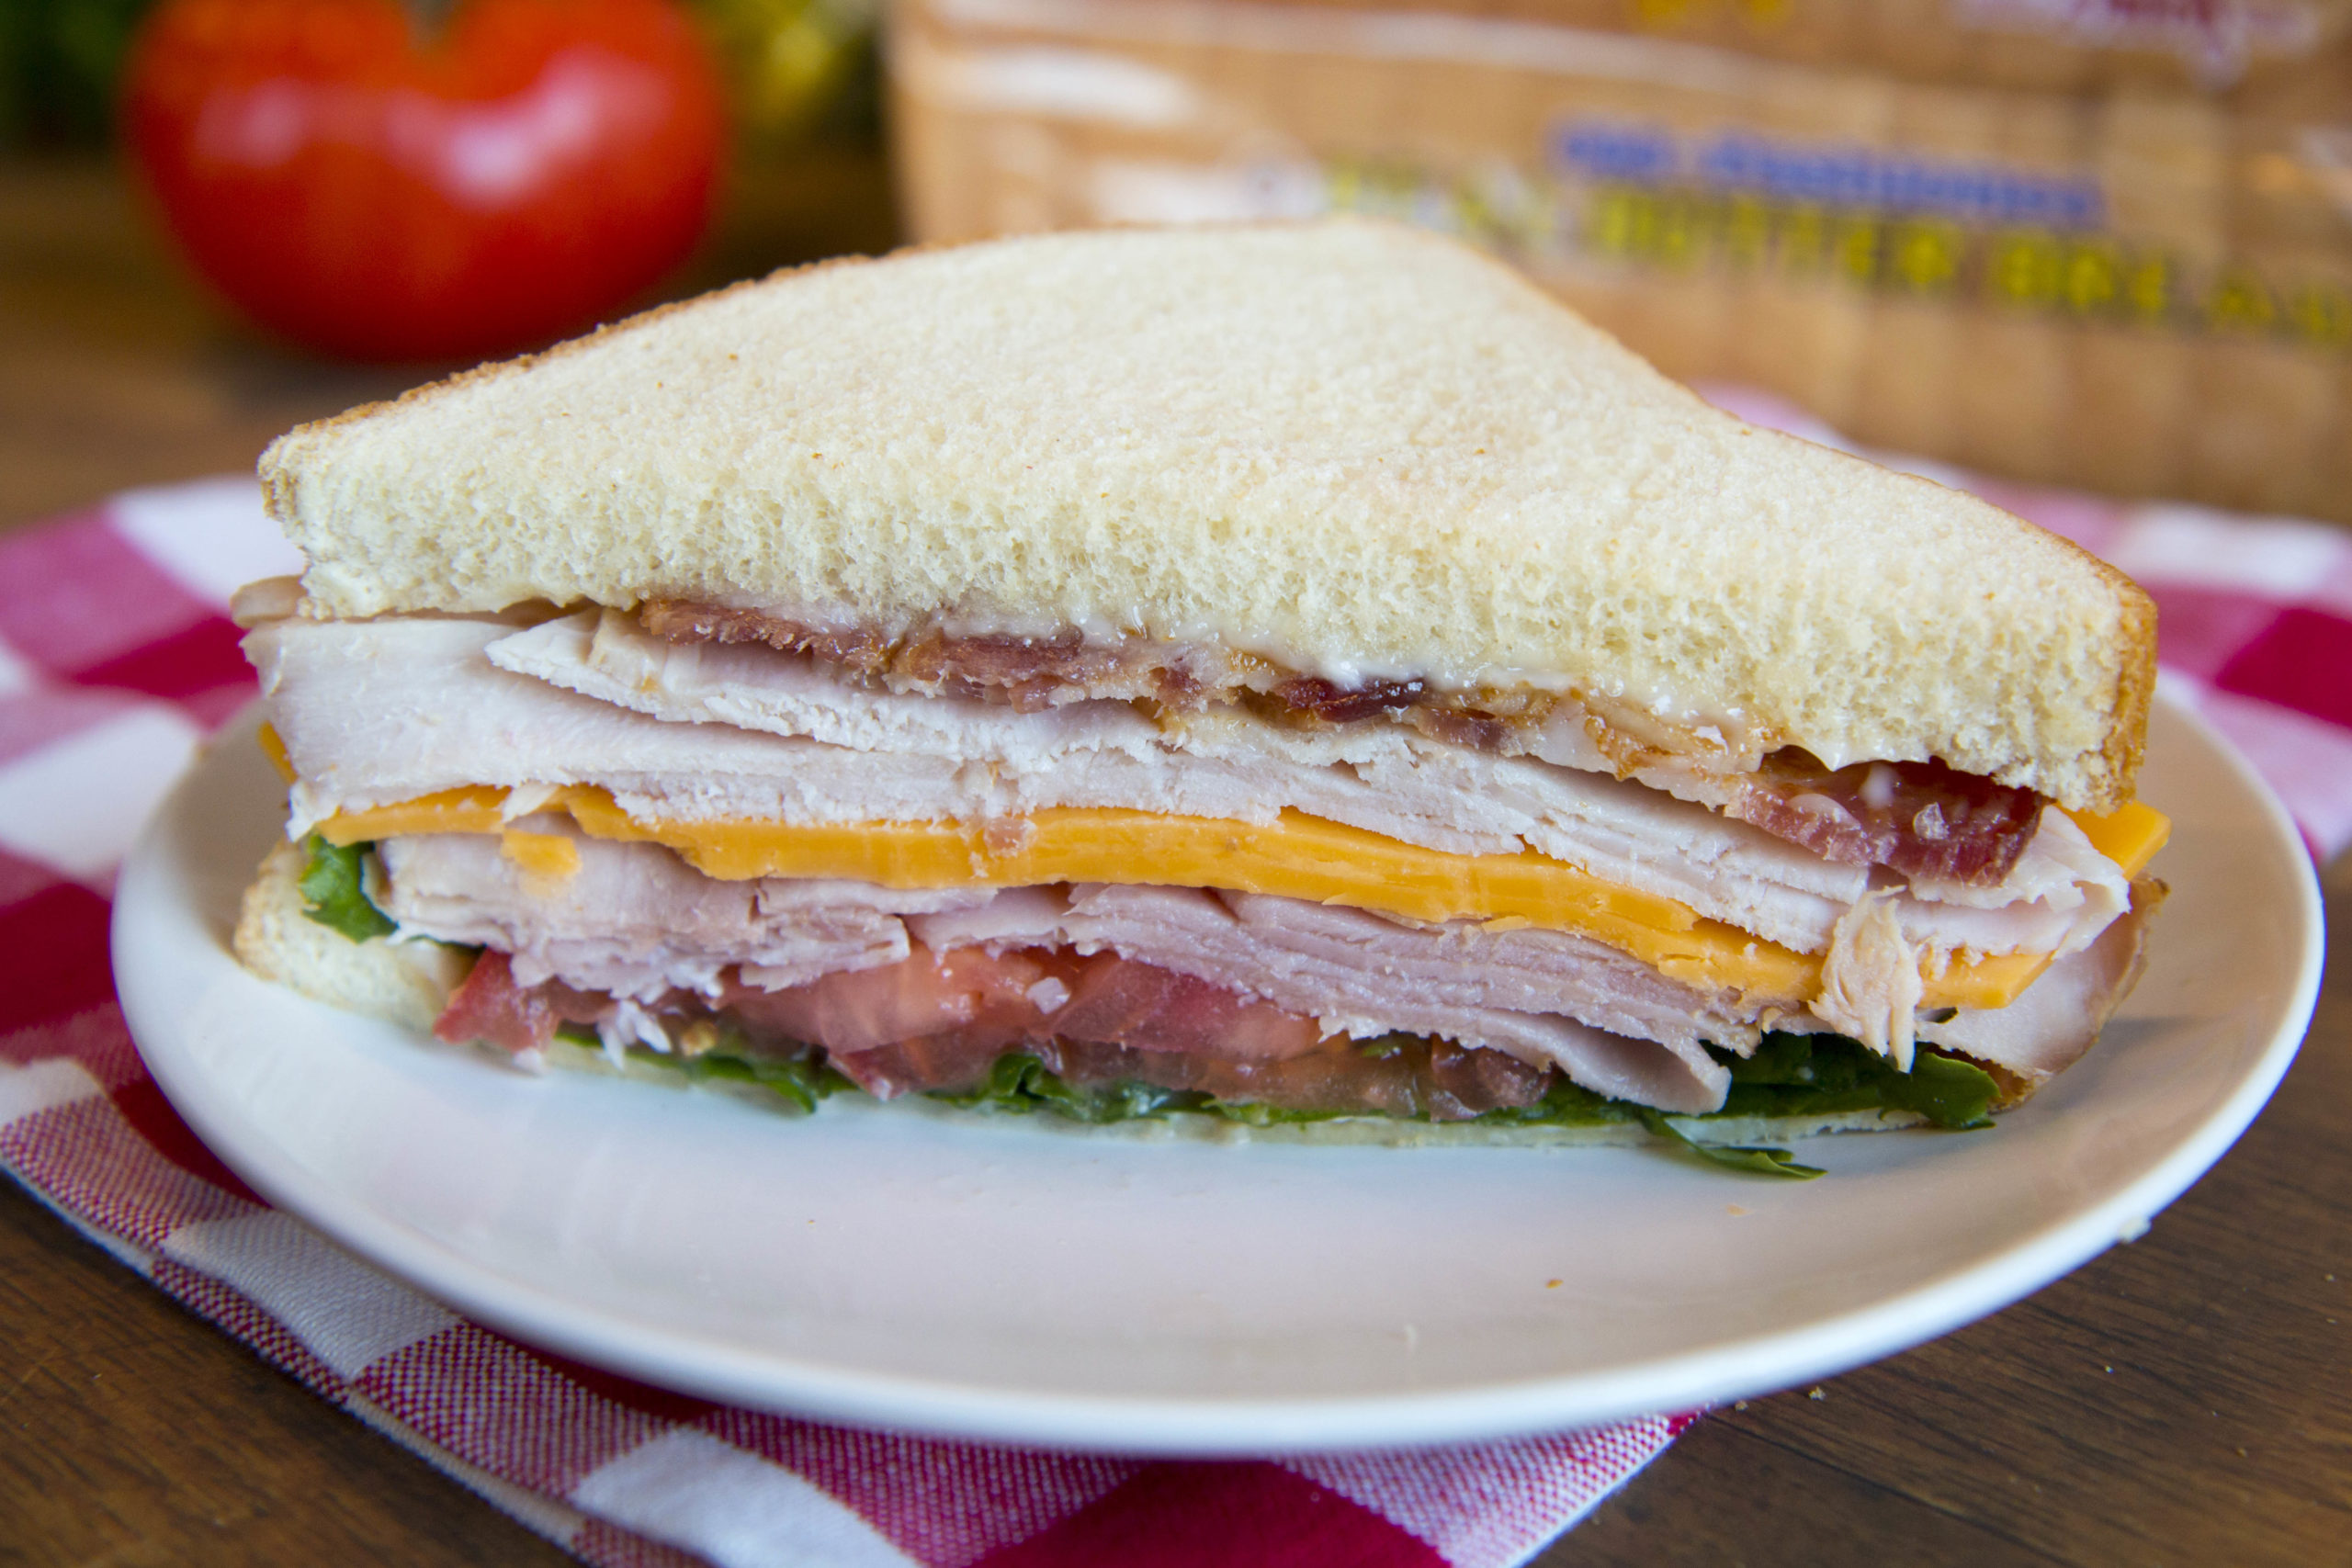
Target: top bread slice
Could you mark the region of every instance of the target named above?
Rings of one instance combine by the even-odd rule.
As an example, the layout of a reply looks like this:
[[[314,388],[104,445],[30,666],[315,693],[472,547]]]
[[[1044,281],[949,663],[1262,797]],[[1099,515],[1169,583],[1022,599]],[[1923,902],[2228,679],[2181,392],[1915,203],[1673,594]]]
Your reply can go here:
[[[2153,606],[2130,581],[2067,543],[1969,496],[1741,422],[1712,408],[1506,268],[1447,240],[1385,223],[1340,220],[1307,225],[1061,233],[820,265],[654,311],[541,355],[486,367],[282,436],[261,462],[271,509],[307,556],[306,614],[490,610],[529,599],[628,606],[659,594],[899,631],[940,622],[972,631],[1213,639],[1340,683],[1416,677],[1449,688],[1539,686],[1807,749],[1825,761],[1934,759],[2097,811],[2129,799],[2153,681]]]

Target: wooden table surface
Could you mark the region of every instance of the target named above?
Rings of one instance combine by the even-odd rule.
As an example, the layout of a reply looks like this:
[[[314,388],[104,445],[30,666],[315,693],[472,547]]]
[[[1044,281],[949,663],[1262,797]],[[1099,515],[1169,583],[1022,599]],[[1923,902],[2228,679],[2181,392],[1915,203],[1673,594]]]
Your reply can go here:
[[[1924,1348],[1808,1390],[1759,1399],[1707,1419],[1539,1562],[1550,1568],[1607,1563],[2352,1563],[2352,985],[2335,963],[2309,1042],[2275,1101],[2237,1148],[2135,1244],[2117,1248],[2018,1306]],[[0,1563],[558,1563],[569,1558],[265,1364],[85,1243],[20,1189],[0,1181]],[[412,374],[328,366],[260,342],[232,323],[185,281],[102,164],[0,163],[0,527],[88,504],[122,487],[249,468],[265,441],[289,423],[398,389]],[[695,269],[703,281],[888,236],[888,202],[872,163],[834,157],[766,189]],[[2352,913],[2352,863],[2325,876],[2332,927]]]

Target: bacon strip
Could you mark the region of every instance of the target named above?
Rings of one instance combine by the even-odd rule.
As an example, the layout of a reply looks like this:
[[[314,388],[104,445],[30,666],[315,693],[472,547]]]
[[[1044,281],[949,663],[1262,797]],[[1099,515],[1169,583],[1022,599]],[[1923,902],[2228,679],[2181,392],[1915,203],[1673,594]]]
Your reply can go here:
[[[650,600],[639,608],[639,620],[648,631],[673,642],[762,643],[785,654],[810,657],[856,680],[879,682],[891,691],[961,696],[1008,705],[1023,713],[1083,700],[1151,697],[1186,707],[1197,703],[1200,685],[1183,651],[1133,639],[1111,649],[1087,645],[1074,628],[1047,638],[993,637],[948,637],[936,630],[895,641],[866,630],[831,631],[762,612],[691,602]]]
[[[1725,807],[1726,813],[1839,863],[1885,865],[1906,874],[1987,885],[1999,882],[2012,869],[2038,824],[2043,802],[2038,795],[1957,771],[1940,762],[1864,762],[1832,771],[1800,749],[1787,748],[1769,755],[1755,779]]]

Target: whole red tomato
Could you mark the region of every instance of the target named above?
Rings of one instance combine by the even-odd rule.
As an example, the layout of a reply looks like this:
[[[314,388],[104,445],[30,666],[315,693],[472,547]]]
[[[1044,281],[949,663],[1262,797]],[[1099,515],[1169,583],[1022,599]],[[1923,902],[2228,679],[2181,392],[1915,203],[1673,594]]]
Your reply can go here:
[[[144,24],[127,71],[123,112],[127,140],[177,237],[201,273],[262,325],[328,352],[379,360],[475,357],[528,345],[585,325],[645,288],[687,254],[707,223],[724,140],[719,82],[691,20],[664,0],[468,0],[427,35],[396,0],[166,0]]]

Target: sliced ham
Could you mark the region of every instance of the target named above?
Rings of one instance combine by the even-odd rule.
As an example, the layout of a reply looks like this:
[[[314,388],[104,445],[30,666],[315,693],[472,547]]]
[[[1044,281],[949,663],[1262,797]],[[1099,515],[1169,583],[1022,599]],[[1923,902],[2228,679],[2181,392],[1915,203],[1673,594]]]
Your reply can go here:
[[[1134,886],[914,892],[856,883],[772,879],[729,884],[705,877],[662,848],[573,836],[581,871],[553,891],[529,882],[485,834],[398,837],[379,845],[381,906],[413,934],[510,951],[523,984],[554,980],[650,1002],[674,988],[716,998],[733,987],[780,992],[822,978],[902,964],[918,942],[933,952],[1003,952],[1075,944],[1086,953],[1115,953],[1231,992],[1249,992],[1319,1024],[1305,1042],[1328,1032],[1364,1038],[1396,1028],[1506,1047],[1537,1061],[1554,1060],[1564,1028],[1667,1042],[1686,1055],[1705,1039],[1745,1051],[1757,1038],[1756,1020],[1720,998],[1679,984],[1596,942],[1535,929],[1487,931],[1474,922],[1414,927],[1349,908],[1275,897]],[[1108,991],[1080,998],[1105,1019],[1136,1000]],[[1074,990],[1097,983],[1074,971],[1046,976]],[[561,823],[536,818],[528,825],[568,832]],[[1276,1031],[1261,1055],[1283,1050]]]
[[[2145,879],[2134,885],[2130,912],[2111,923],[2094,943],[2062,960],[2007,1009],[1963,1010],[1943,1022],[1923,1021],[1917,1031],[1921,1039],[2001,1069],[2011,1080],[2005,1102],[2013,1104],[2083,1055],[2132,989],[2144,964],[2147,923],[2167,891],[2160,882]]]
[[[518,985],[557,982],[656,1007],[674,991],[713,1000],[775,997],[775,1029],[850,1051],[922,1034],[984,1067],[1008,1043],[1034,1038],[1035,1019],[1066,1007],[1081,1037],[1133,1045],[1135,1021],[1158,1016],[1178,1048],[1276,1060],[1334,1035],[1363,1040],[1399,1030],[1560,1069],[1594,1091],[1681,1111],[1719,1105],[1726,1078],[1706,1044],[1746,1054],[1767,1027],[1815,1027],[1678,983],[1600,943],[1557,931],[1405,924],[1351,908],[1263,896],[1131,886],[922,892],[819,881],[714,882],[657,847],[574,838],[582,870],[554,893],[529,886],[487,835],[435,835],[386,840],[379,897],[411,933],[510,951]],[[2088,1043],[2106,1013],[2081,1001],[2086,987],[2111,1009],[2130,976],[2105,939],[2060,964],[2014,1008],[1918,1027],[1918,1036],[2026,1072]],[[1839,1028],[1867,1039],[1871,1023],[1898,1034],[1916,997],[1855,991],[1841,975]],[[906,984],[916,953],[940,953],[956,964],[920,999]],[[1119,979],[1100,967],[1106,953],[1148,966],[1158,977]],[[1263,1003],[1281,1017],[1252,1013],[1235,998]],[[1002,976],[977,964],[1020,961]],[[1039,952],[1069,954],[1041,967]]]
[[[504,856],[494,835],[422,835],[393,838],[379,846],[379,905],[407,930],[463,945],[494,948],[511,955],[519,984],[531,987],[559,976],[575,986],[644,1001],[675,988],[716,995],[723,971],[734,970],[769,989],[900,961],[910,950],[901,915],[988,903],[987,890],[893,890],[856,882],[776,879],[730,883],[706,877],[661,846],[586,840],[563,818],[526,818],[516,828],[571,837],[578,853],[578,872],[558,883],[530,876]]]
[[[1451,1115],[1469,1105],[1522,1103],[1529,1078],[1553,1069],[1602,1095],[1684,1112],[1720,1107],[1728,1076],[1706,1044],[1747,1052],[1765,1027],[1820,1028],[1818,1021],[1741,1013],[1734,998],[1683,987],[1598,944],[1555,932],[1403,925],[1358,911],[1272,897],[1133,886],[1027,889],[965,896],[953,907],[910,908],[909,896],[854,884],[756,884],[750,899],[727,890],[743,926],[735,933],[688,900],[667,916],[709,946],[669,955],[710,983],[676,987],[655,974],[631,996],[611,991],[595,966],[639,917],[625,903],[573,902],[561,937],[542,931],[527,960],[492,948],[453,998],[439,1030],[448,1039],[485,1038],[517,1052],[544,1045],[560,1022],[593,1023],[614,1049],[638,1040],[666,1049],[675,1021],[722,1008],[758,1034],[826,1045],[842,1071],[876,1095],[974,1088],[1005,1050],[1092,1049],[1077,1066],[1149,1057],[1152,1070],[1136,1081],[1304,1107],[1329,1092],[1367,1108],[1396,1099],[1417,1114]],[[2145,912],[2161,894],[2145,884],[2135,909],[2009,1008],[1917,1024],[1917,1037],[1987,1062],[2029,1088],[2086,1049],[2134,976]],[[729,942],[806,924],[820,938],[847,910],[888,924],[891,959],[872,961],[873,945],[846,950],[837,970],[785,983],[728,965]],[[489,906],[521,897],[509,867],[463,837],[388,841],[387,865],[434,871],[441,915],[464,910],[469,872]],[[1446,1046],[1402,1077],[1359,1068],[1349,1043],[1401,1031]],[[585,886],[615,887],[667,851],[580,840]],[[451,940],[507,928],[513,909],[463,929],[424,921],[392,871],[380,892],[412,932]],[[679,865],[681,886],[708,880]]]

